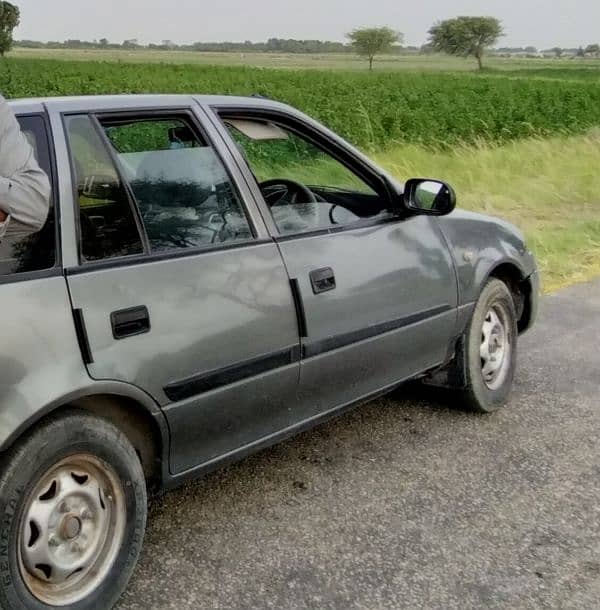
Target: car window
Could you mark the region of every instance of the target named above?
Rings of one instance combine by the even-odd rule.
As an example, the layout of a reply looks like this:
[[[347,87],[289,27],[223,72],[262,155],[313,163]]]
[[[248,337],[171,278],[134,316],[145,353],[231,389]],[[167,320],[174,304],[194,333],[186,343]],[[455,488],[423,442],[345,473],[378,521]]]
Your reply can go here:
[[[281,125],[249,118],[237,118],[223,118],[232,137],[245,158],[258,183],[280,233],[290,234],[352,224],[365,220],[388,216],[386,203],[365,181],[330,154],[299,134]]]
[[[53,201],[44,227],[38,232],[18,238],[14,237],[3,239],[0,244],[0,276],[51,269],[56,265],[56,227]],[[52,178],[50,154],[50,145],[45,122],[42,116],[31,115],[16,117],[27,140],[31,144],[40,167]]]
[[[69,140],[79,207],[81,247],[82,258],[86,261],[95,261],[143,253],[144,249],[128,194],[114,165],[103,139],[96,129],[91,118],[86,116],[70,116],[65,119],[67,135]]]
[[[252,239],[252,231],[239,195],[216,151],[194,131],[186,117],[102,121],[102,126],[119,162],[121,173],[128,182],[141,214],[152,252],[165,252]]]

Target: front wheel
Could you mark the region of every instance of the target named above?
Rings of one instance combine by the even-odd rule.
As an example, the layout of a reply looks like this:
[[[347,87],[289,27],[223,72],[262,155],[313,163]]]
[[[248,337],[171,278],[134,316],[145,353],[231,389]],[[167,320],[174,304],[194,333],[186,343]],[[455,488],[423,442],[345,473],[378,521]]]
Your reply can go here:
[[[503,406],[507,401],[512,387],[516,365],[518,328],[514,300],[506,284],[497,279],[491,279],[484,288],[477,303],[468,329],[465,336],[466,376],[467,386],[463,393],[463,397],[468,407],[475,411],[486,413],[492,412]]]
[[[0,486],[0,607],[12,610],[48,610],[58,607],[69,610],[109,609],[114,605],[132,574],[142,545],[147,513],[145,479],[137,454],[124,435],[111,423],[84,412],[74,411],[43,423],[5,455]]]

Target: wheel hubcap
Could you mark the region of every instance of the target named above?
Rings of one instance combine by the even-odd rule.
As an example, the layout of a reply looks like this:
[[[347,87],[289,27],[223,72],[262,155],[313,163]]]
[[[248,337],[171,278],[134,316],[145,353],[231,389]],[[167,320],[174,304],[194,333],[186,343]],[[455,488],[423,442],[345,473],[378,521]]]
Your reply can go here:
[[[489,389],[494,390],[501,386],[506,377],[510,363],[511,349],[508,332],[508,315],[502,306],[494,305],[486,314],[482,327],[482,337],[480,350],[482,378]]]
[[[18,548],[19,565],[23,579],[34,596],[46,604],[57,606],[72,604],[84,598],[101,583],[110,569],[121,546],[125,528],[125,502],[122,487],[114,470],[107,464],[91,455],[81,454],[63,460],[43,475],[26,502],[20,522]]]

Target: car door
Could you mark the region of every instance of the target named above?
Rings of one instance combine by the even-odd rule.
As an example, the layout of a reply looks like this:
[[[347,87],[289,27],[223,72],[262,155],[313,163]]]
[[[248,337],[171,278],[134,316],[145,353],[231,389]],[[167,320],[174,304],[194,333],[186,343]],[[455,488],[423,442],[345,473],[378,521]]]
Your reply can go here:
[[[277,241],[289,274],[297,286],[304,312],[305,326],[302,348],[299,419],[306,419],[391,386],[441,363],[446,359],[456,327],[457,287],[452,258],[434,219],[426,216],[401,217],[389,211],[389,200],[380,176],[360,158],[315,127],[283,112],[251,112],[238,108],[234,110],[221,109],[220,114],[229,137],[256,179],[254,191],[266,217],[271,216]],[[306,202],[306,189],[293,186],[298,182],[315,196],[316,202]],[[278,198],[286,188],[286,180],[296,192]]]
[[[85,328],[88,372],[95,379],[117,379],[135,384],[153,396],[163,407],[171,433],[171,472],[179,473],[208,462],[288,426],[298,384],[299,339],[293,299],[282,257],[255,211],[243,202],[243,188],[214,145],[191,109],[154,110],[148,113],[120,112],[99,115],[76,113],[63,117],[74,173],[75,206],[79,215],[80,265],[68,271],[68,283],[79,331]]]

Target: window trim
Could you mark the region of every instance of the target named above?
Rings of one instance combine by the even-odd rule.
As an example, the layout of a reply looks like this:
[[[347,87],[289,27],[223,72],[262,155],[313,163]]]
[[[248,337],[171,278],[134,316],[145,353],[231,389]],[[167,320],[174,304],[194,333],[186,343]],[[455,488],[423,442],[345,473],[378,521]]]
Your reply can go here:
[[[0,285],[14,283],[59,276],[63,274],[61,227],[60,202],[57,175],[58,177],[57,163],[52,130],[47,111],[27,112],[14,114],[21,129],[21,119],[41,119],[43,127],[43,137],[48,154],[49,170],[47,174],[51,187],[51,211],[54,215],[55,260],[53,266],[44,269],[11,273],[0,276]]]
[[[69,160],[70,178],[74,211],[75,229],[75,234],[77,246],[77,260],[79,266],[85,266],[99,261],[87,261],[83,255],[82,244],[81,221],[81,209],[78,190],[76,182],[77,174],[75,163],[75,158],[72,147],[70,135],[67,124],[67,119],[73,117],[84,117],[88,118],[95,133],[100,137],[102,145],[106,150],[114,167],[114,161],[101,134],[98,133],[93,114],[89,112],[84,111],[82,112],[76,112],[62,113],[61,118],[68,155]],[[143,250],[145,247],[143,238],[137,223],[136,211],[132,207],[132,203],[126,186],[125,188],[129,205],[132,211],[142,246]],[[144,256],[145,252],[136,254],[116,257],[102,260],[128,259],[134,256]],[[117,165],[114,168],[120,180],[122,181],[121,173]]]
[[[89,117],[95,130],[112,162],[113,166],[126,193],[130,208],[132,212],[138,233],[141,241],[143,252],[138,254],[147,255],[151,253],[150,245],[147,233],[140,210],[129,183],[124,177],[122,169],[116,153],[103,128],[97,116],[89,113]],[[81,263],[82,250],[80,242],[79,254]],[[78,204],[78,213],[80,213],[80,207]],[[84,261],[87,263],[96,261]]]
[[[227,145],[231,151],[235,143],[226,124],[227,118],[269,120],[300,138],[310,143],[333,158],[367,184],[378,196],[391,201],[391,195],[385,177],[358,157],[350,150],[330,137],[317,127],[311,125],[301,118],[281,110],[254,106],[233,106],[216,104],[208,106],[220,127]],[[359,220],[348,224],[311,229],[289,233],[282,233],[273,218],[268,205],[263,197],[253,171],[242,154],[241,161],[253,176],[255,191],[260,197],[260,205],[266,209],[272,220],[272,225],[275,229],[274,240],[278,242],[361,229],[403,220],[404,216],[399,214],[384,218]]]
[[[168,107],[164,108],[129,108],[121,110],[99,111],[92,110],[63,112],[61,115],[69,157],[76,225],[76,238],[78,246],[78,266],[65,269],[67,276],[92,271],[188,257],[209,253],[270,243],[274,240],[261,238],[248,209],[248,204],[242,194],[229,165],[224,159],[218,148],[190,107]],[[129,192],[130,187],[127,181],[123,180],[119,163],[115,163],[111,144],[103,130],[101,121],[128,117],[137,118],[141,121],[150,119],[171,118],[184,116],[195,135],[213,149],[224,169],[237,196],[252,235],[250,239],[197,246],[189,248],[158,253],[146,252],[92,261],[87,261],[81,257],[81,224],[79,216],[79,198],[74,180],[75,175],[72,151],[64,119],[71,116],[88,116],[97,122],[103,142],[108,149],[115,168],[126,187],[128,198],[132,197]],[[140,214],[137,202],[133,196],[131,203],[136,208],[136,215]]]
[[[83,265],[78,265],[73,267],[65,268],[65,275],[70,276],[79,275],[102,270],[142,265],[185,258],[189,258],[224,251],[262,246],[273,243],[273,239],[265,239],[257,238],[257,239],[233,241],[224,243],[217,247],[212,244],[208,244],[204,247],[198,247],[173,251],[144,255],[138,254],[118,257],[90,262]]]

